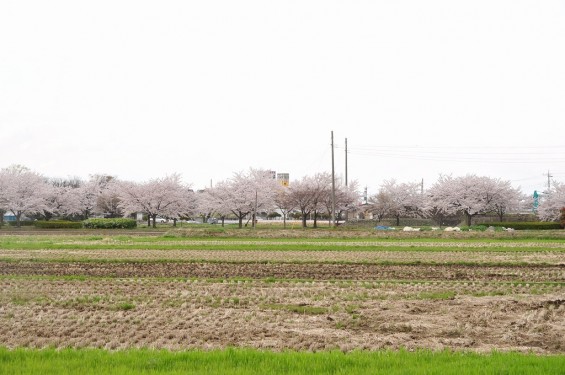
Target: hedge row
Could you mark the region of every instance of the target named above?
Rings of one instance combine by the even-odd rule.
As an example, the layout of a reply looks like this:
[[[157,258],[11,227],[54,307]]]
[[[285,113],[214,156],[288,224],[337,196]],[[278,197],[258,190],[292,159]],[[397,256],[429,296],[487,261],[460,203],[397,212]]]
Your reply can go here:
[[[89,219],[82,222],[83,228],[96,229],[125,229],[136,228],[137,224],[136,220],[132,219],[123,218],[105,219],[100,218],[98,219]]]
[[[489,226],[498,227],[512,228],[516,230],[544,230],[561,229],[560,223],[550,222],[496,222],[488,223]]]
[[[83,226],[82,222],[63,221],[59,220],[54,220],[50,221],[35,221],[34,223],[35,227],[39,228],[52,229],[79,229],[83,227]]]

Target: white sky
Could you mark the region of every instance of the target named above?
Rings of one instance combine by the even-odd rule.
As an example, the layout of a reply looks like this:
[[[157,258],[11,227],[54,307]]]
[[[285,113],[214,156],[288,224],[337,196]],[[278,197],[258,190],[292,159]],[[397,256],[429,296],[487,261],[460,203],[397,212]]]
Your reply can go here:
[[[424,180],[427,187],[442,173],[456,176],[471,173],[507,179],[526,191],[543,190],[548,180],[543,174],[550,170],[556,180],[565,181],[565,1],[451,1],[325,1],[228,1],[50,1],[0,0],[0,167],[18,163],[51,177],[79,176],[85,178],[94,173],[107,173],[126,179],[141,181],[177,172],[196,189],[231,176],[233,172],[255,167],[291,173],[291,180],[331,168],[330,131],[334,130],[337,174],[344,172],[344,137],[349,143],[349,176],[375,192],[384,179],[396,178],[399,182]]]

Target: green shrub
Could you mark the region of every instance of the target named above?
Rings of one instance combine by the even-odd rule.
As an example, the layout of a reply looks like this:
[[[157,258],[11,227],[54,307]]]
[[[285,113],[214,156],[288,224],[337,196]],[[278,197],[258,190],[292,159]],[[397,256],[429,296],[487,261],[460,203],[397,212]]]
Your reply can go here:
[[[51,221],[36,221],[34,222],[34,226],[38,228],[53,229],[78,229],[82,228],[82,222],[77,222],[58,220],[53,220]]]
[[[560,223],[550,222],[494,222],[488,224],[494,227],[499,227],[512,228],[516,230],[545,230],[560,229],[561,227]]]
[[[459,228],[463,231],[485,231],[488,227],[485,225],[472,225],[470,226],[462,226]]]
[[[20,222],[20,226],[32,226],[34,225],[34,221],[27,220],[23,220],[21,221]],[[9,221],[7,222],[10,226],[14,227],[17,226],[17,222],[15,221]]]
[[[136,228],[137,224],[136,220],[132,219],[122,218],[118,218],[106,219],[100,218],[98,219],[89,219],[82,222],[82,227],[90,229],[127,229]]]

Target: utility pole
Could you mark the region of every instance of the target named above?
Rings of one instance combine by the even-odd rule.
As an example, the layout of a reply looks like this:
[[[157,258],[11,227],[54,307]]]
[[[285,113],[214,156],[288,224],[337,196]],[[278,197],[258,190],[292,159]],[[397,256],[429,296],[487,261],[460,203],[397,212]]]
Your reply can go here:
[[[331,131],[331,142],[332,172],[332,206],[331,219],[331,223],[332,227],[335,227],[335,179],[334,158],[334,144],[333,131]]]
[[[548,169],[547,176],[548,179],[547,184],[547,194],[549,194],[550,193],[551,181],[550,179],[554,176],[552,175],[551,175],[549,170]]]
[[[348,153],[347,142],[347,138],[345,138],[345,187],[346,191],[348,187]],[[348,222],[348,211],[346,208],[345,213],[345,222]]]
[[[423,195],[424,191],[424,180],[422,177],[421,184],[421,195]]]
[[[345,185],[347,188],[348,184],[348,153],[347,142],[347,138],[345,138]]]

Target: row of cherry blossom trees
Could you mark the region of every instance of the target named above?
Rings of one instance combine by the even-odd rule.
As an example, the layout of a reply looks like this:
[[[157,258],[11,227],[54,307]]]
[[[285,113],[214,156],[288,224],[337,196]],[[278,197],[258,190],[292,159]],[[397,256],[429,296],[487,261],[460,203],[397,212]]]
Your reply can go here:
[[[173,220],[175,224],[177,219],[201,216],[205,219],[214,216],[223,220],[227,217],[235,217],[242,228],[244,219],[249,218],[254,225],[257,213],[268,213],[278,209],[283,213],[285,225],[288,213],[294,210],[299,210],[303,217],[302,223],[306,227],[306,218],[311,213],[317,214],[331,211],[331,175],[324,173],[307,176],[288,187],[283,187],[274,180],[268,171],[257,169],[236,173],[229,179],[219,182],[215,187],[195,192],[187,185],[182,183],[180,175],[176,174],[143,182],[122,181],[112,176],[96,175],[86,182],[78,179],[63,180],[46,178],[22,166],[11,166],[0,171],[0,207],[2,215],[8,211],[14,213],[18,227],[23,216],[48,219],[54,216],[83,219],[93,215],[103,215],[107,217],[119,217],[141,212],[147,216],[149,225],[155,226],[157,217],[164,217]],[[338,214],[356,205],[358,198],[356,183],[351,184],[347,187],[338,182],[336,189],[336,210]]]
[[[104,214],[115,217],[121,216],[122,211],[119,206],[120,200],[117,191],[118,182],[113,177],[97,175],[91,177],[89,181],[81,181],[77,179],[64,180],[60,179],[49,179],[20,165],[15,165],[0,170],[0,216],[2,220],[6,212],[12,213],[16,218],[16,222],[19,227],[22,216],[33,217],[42,217],[46,219],[56,216],[86,218],[93,214]]]
[[[370,209],[377,220],[387,217],[395,217],[398,226],[400,217],[424,217],[431,218],[440,224],[452,221],[457,222],[462,214],[467,225],[471,225],[473,217],[484,214],[495,213],[502,222],[505,214],[512,212],[531,211],[533,207],[533,199],[525,195],[518,189],[513,187],[509,181],[470,174],[462,177],[442,176],[426,191],[422,191],[420,183],[398,183],[394,180],[385,181],[378,192],[369,199]],[[543,220],[550,221],[559,219],[561,209],[565,206],[565,185],[558,183],[554,183],[552,189],[545,196],[540,205],[538,215]]]
[[[14,214],[18,226],[22,217],[45,218],[60,217],[82,219],[95,215],[110,217],[127,216],[134,213],[142,213],[147,216],[149,225],[155,226],[158,217],[164,217],[175,221],[200,216],[204,219],[216,217],[223,221],[227,218],[236,218],[241,228],[246,220],[254,225],[256,216],[276,211],[282,214],[284,225],[290,213],[298,213],[305,228],[308,217],[314,217],[314,228],[321,213],[331,217],[332,205],[332,182],[330,173],[317,173],[292,182],[288,187],[280,186],[267,170],[256,169],[240,172],[210,188],[195,192],[176,174],[143,182],[122,181],[112,176],[94,175],[86,182],[76,178],[66,180],[47,178],[22,166],[16,165],[0,170],[0,221],[6,211]],[[532,203],[531,198],[525,196],[508,181],[475,175],[458,177],[442,176],[427,190],[423,192],[419,183],[399,183],[394,180],[385,181],[378,192],[370,198],[368,209],[378,221],[385,217],[394,217],[398,224],[401,217],[429,217],[440,223],[463,215],[470,226],[474,216],[489,213],[496,213],[501,221],[506,213],[522,210]],[[539,217],[543,220],[557,220],[565,203],[565,184],[555,182],[540,204]],[[358,186],[356,182],[345,185],[339,178],[335,185],[335,213],[338,218],[359,206]]]
[[[214,215],[219,216],[222,221],[225,217],[230,216],[237,218],[240,227],[242,227],[244,218],[249,217],[253,224],[257,213],[267,213],[278,209],[282,214],[284,227],[289,213],[293,211],[299,211],[302,219],[302,225],[306,227],[307,218],[313,213],[315,228],[317,224],[318,213],[330,213],[332,205],[331,184],[331,175],[327,173],[318,173],[312,176],[306,176],[287,187],[281,186],[276,180],[272,179],[267,171],[251,169],[248,173],[237,173],[230,179],[218,183],[214,188],[206,189],[198,199],[200,212],[210,216]],[[338,217],[347,210],[356,207],[359,199],[356,182],[346,186],[338,179],[335,191],[335,201],[336,213]]]

